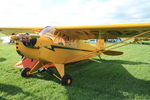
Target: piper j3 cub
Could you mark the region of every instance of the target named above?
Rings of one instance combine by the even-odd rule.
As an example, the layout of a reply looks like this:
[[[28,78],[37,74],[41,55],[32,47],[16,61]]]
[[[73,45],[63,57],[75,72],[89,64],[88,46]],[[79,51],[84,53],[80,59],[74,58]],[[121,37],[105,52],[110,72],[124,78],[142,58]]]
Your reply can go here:
[[[64,85],[69,85],[73,82],[71,76],[66,74],[65,71],[65,66],[66,64],[80,61],[88,59],[95,56],[99,56],[103,54],[111,56],[116,56],[121,55],[124,53],[120,51],[114,51],[113,49],[121,47],[129,44],[131,43],[122,43],[124,42],[135,38],[136,37],[148,37],[148,35],[147,35],[150,31],[150,23],[141,23],[139,24],[126,24],[104,25],[82,26],[77,26],[51,27],[47,27],[42,30],[42,28],[15,28],[21,31],[21,29],[30,29],[28,30],[37,29],[42,31],[37,34],[13,34],[11,37],[14,41],[17,53],[22,56],[22,60],[18,63],[17,62],[16,66],[20,66],[22,67],[21,76],[23,77],[27,77],[35,73],[45,71],[57,78]],[[105,46],[104,43],[104,39],[106,39],[118,38],[125,37],[126,37],[126,39],[122,41]],[[88,40],[89,39],[97,39],[96,46],[93,46],[84,42],[84,40]],[[50,67],[54,67],[58,70],[58,74],[54,73],[51,69]],[[11,29],[15,29],[13,28],[8,28]]]

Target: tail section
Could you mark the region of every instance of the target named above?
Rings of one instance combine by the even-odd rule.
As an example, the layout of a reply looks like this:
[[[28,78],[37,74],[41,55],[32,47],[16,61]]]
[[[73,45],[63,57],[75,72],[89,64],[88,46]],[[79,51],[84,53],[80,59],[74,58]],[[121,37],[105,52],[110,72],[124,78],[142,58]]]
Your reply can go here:
[[[116,56],[121,55],[124,53],[120,51],[107,50],[103,49],[105,48],[104,41],[104,39],[98,39],[96,43],[96,48],[103,51],[101,52],[106,55],[112,56]]]
[[[123,54],[123,52],[119,51],[106,50],[102,52],[104,53],[103,54],[111,56],[118,56]]]

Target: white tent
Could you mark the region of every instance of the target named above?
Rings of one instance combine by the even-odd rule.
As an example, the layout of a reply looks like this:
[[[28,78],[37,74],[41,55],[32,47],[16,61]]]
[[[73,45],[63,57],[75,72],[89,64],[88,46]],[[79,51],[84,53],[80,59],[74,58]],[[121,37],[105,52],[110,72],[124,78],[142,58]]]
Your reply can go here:
[[[3,43],[10,43],[11,38],[8,36],[2,36],[4,37],[0,37],[0,39],[2,42]]]

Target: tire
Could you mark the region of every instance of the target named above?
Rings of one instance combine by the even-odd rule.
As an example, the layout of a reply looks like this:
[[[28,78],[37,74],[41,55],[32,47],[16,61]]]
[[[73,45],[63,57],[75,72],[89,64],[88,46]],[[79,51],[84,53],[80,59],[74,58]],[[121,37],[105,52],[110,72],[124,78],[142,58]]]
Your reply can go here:
[[[72,79],[70,75],[64,75],[61,82],[62,85],[67,85],[65,86],[70,85],[72,84]]]
[[[30,71],[30,68],[26,67],[27,68],[23,68],[21,72],[21,76],[24,77],[28,77],[31,76],[26,73]]]

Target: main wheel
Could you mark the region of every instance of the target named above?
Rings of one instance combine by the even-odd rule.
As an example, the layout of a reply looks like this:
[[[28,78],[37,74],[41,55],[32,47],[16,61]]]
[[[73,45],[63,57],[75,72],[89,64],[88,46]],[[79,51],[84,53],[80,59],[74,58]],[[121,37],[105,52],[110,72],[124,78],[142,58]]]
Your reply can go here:
[[[26,73],[30,71],[30,68],[26,67],[27,68],[23,68],[21,72],[21,76],[24,77],[29,77],[29,74]]]
[[[72,79],[70,75],[64,75],[61,82],[62,85],[71,85],[72,81]]]

